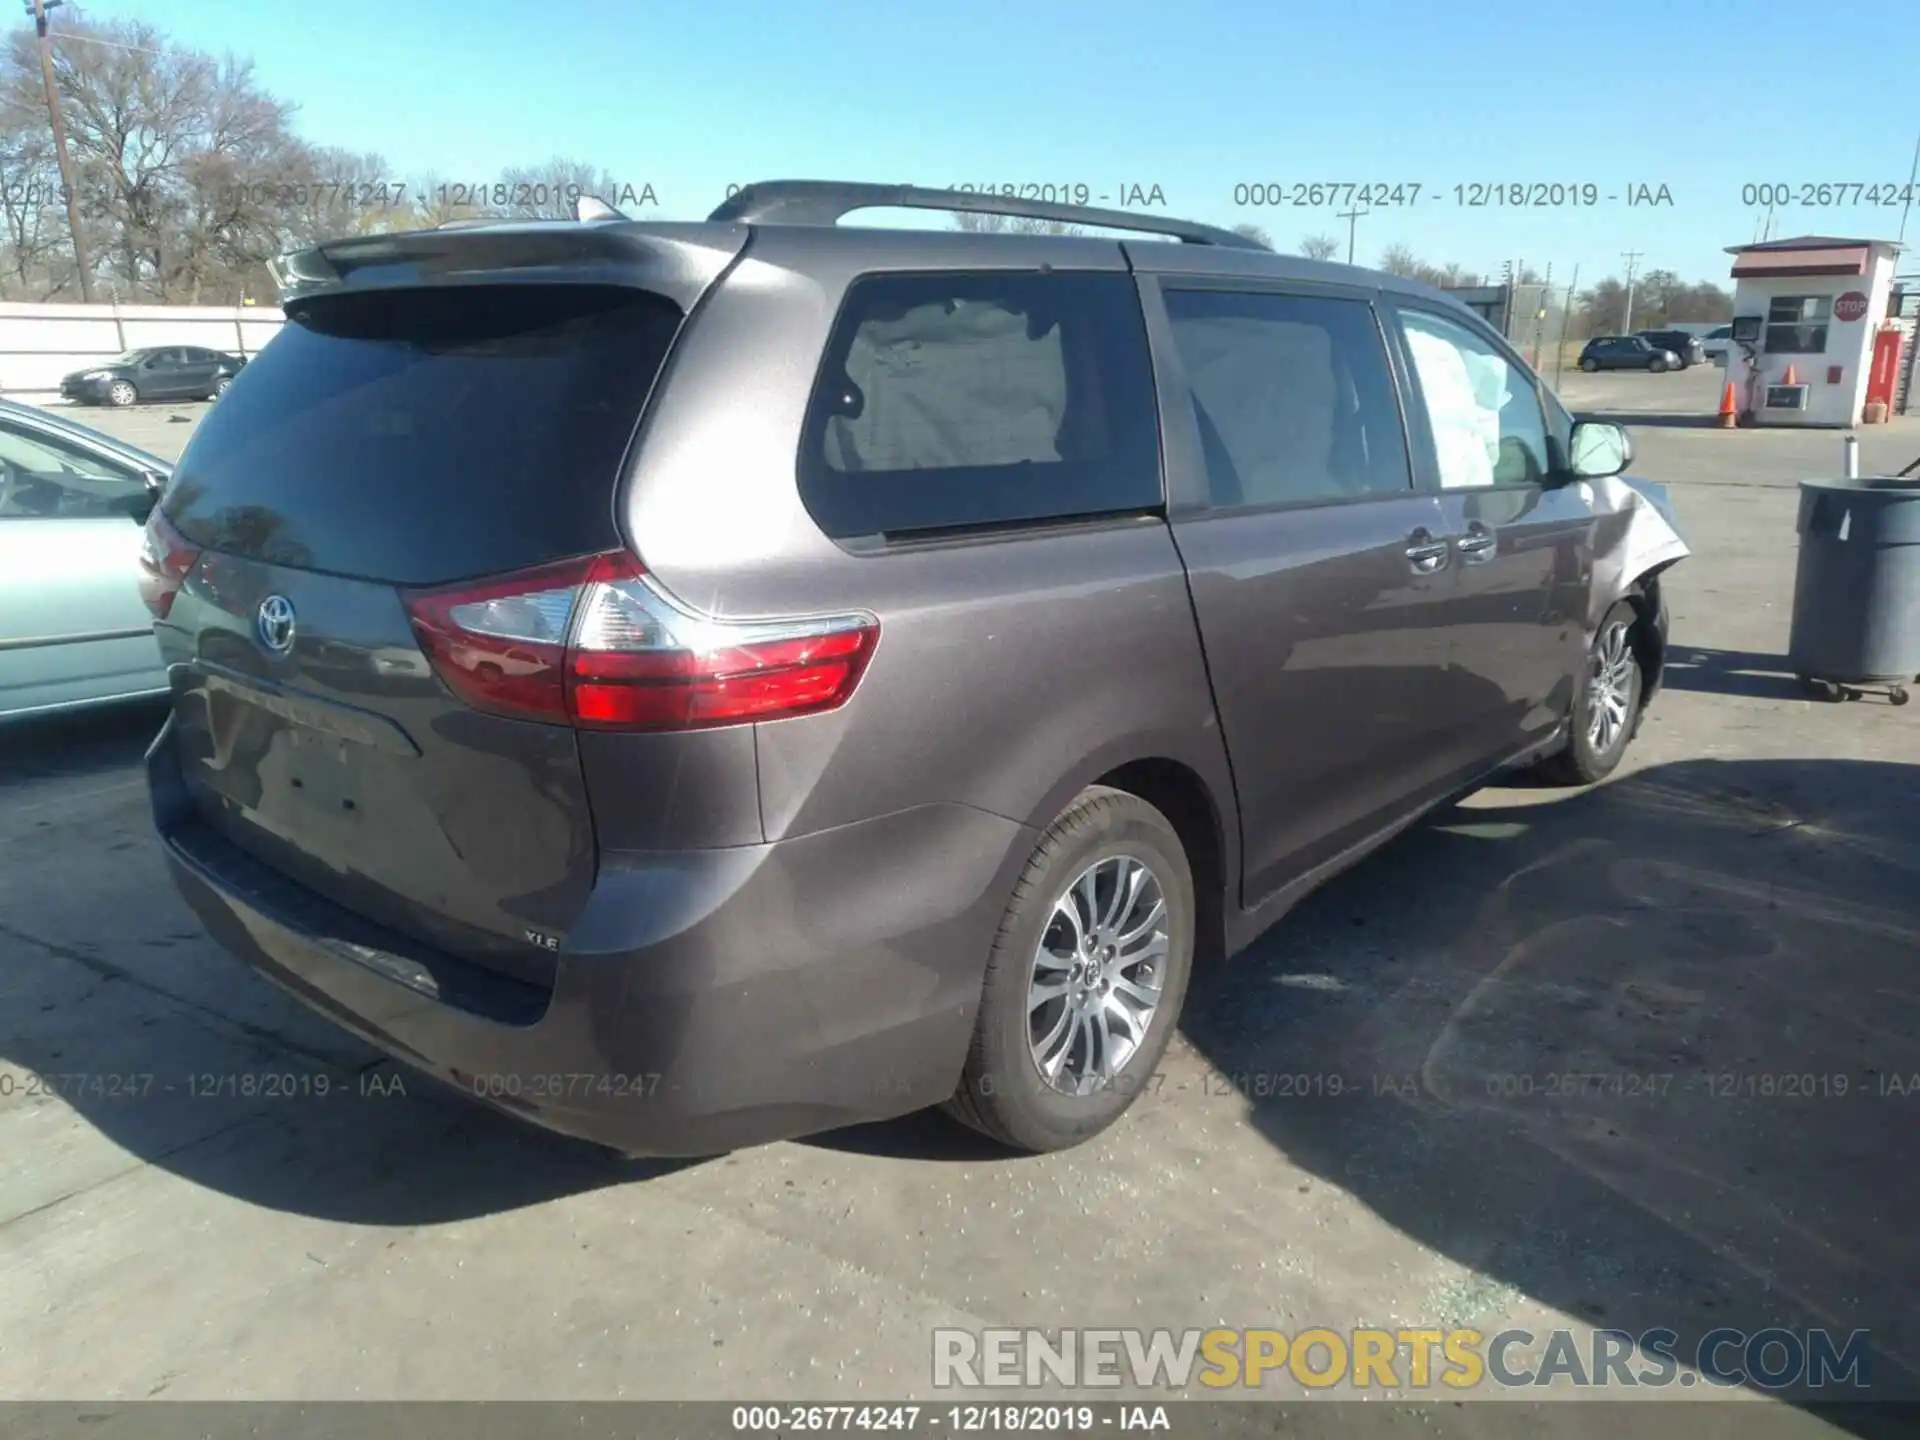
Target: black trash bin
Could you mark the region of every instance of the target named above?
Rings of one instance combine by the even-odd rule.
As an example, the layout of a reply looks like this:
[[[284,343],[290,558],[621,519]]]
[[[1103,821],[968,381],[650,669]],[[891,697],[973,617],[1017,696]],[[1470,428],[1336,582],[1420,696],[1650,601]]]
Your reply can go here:
[[[1801,482],[1798,523],[1799,547],[1789,652],[1790,669],[1807,685],[1831,699],[1859,698],[1854,686],[1886,687],[1896,705],[1907,702],[1906,684],[1920,679],[1920,478],[1866,477]]]

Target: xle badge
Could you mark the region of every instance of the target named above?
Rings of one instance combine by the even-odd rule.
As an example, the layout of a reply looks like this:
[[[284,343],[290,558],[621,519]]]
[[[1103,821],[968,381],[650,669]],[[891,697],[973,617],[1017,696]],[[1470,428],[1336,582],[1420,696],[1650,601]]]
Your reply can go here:
[[[557,951],[561,942],[561,937],[556,935],[549,935],[537,930],[529,928],[524,931],[524,937],[529,943],[548,951]]]

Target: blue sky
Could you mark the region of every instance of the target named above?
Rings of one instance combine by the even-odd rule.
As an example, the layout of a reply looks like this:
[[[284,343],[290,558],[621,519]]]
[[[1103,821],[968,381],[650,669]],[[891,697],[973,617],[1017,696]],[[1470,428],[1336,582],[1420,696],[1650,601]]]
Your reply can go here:
[[[449,181],[489,179],[502,168],[565,154],[602,164],[637,191],[650,184],[667,217],[703,216],[731,182],[778,177],[1087,185],[1095,196],[1158,185],[1171,213],[1222,223],[1258,222],[1287,250],[1309,233],[1347,234],[1334,208],[1236,206],[1235,186],[1266,182],[1419,183],[1420,200],[1360,220],[1356,260],[1372,264],[1389,243],[1490,272],[1508,257],[1585,284],[1622,267],[1622,251],[1690,278],[1727,279],[1724,246],[1754,240],[1762,213],[1742,201],[1745,184],[1839,182],[1905,187],[1920,126],[1912,58],[1920,20],[1897,42],[1895,18],[1910,1],[1628,0],[1550,6],[1417,0],[966,0],[815,0],[679,1],[334,0],[320,8],[278,0],[100,0],[87,15],[147,19],[184,44],[251,58],[268,89],[299,104],[297,127],[310,140],[383,153],[399,181],[430,170]],[[1814,232],[1894,237],[1901,209],[1856,205],[1776,210],[1774,236]],[[1596,186],[1595,208],[1465,207],[1452,188],[1492,182]],[[1625,196],[1638,185],[1671,193],[1671,205],[1628,207]],[[1920,244],[1920,204],[1906,238]]]

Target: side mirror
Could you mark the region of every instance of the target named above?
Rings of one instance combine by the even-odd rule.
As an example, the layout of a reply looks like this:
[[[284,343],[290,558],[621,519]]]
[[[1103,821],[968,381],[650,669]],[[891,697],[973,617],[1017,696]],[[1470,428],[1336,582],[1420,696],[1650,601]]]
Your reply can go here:
[[[137,524],[144,526],[157,506],[160,496],[159,488],[146,488],[140,493],[119,498],[113,502],[114,508],[126,514]]]
[[[1583,420],[1575,423],[1569,445],[1569,467],[1573,477],[1581,479],[1603,478],[1621,473],[1632,460],[1631,438],[1623,427],[1607,421]]]

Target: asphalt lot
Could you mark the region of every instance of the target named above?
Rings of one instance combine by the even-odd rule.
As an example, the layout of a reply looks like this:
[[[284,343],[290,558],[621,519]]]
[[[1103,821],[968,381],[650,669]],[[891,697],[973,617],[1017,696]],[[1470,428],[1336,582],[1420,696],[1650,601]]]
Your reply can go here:
[[[474,1108],[385,1062],[254,979],[211,945],[169,887],[150,830],[137,759],[158,720],[151,708],[39,726],[0,738],[0,1379],[0,1398],[893,1398],[930,1395],[930,1329],[1011,1325],[1624,1327],[1871,1329],[1876,1390],[1920,1394],[1920,1150],[1920,706],[1809,703],[1780,671],[1791,605],[1796,480],[1838,467],[1839,435],[1708,429],[1721,371],[1566,378],[1572,407],[1634,416],[1637,473],[1669,483],[1695,555],[1669,578],[1674,644],[1669,680],[1622,772],[1596,791],[1490,788],[1431,819],[1307,901],[1250,952],[1195,980],[1180,1039],[1131,1117],[1096,1143],[1056,1157],[1010,1160],[933,1115],[683,1165],[619,1161]],[[171,455],[205,405],[79,415]],[[1825,1423],[1771,1404],[1689,1417],[1691,1433],[1823,1433]],[[1920,422],[1861,431],[1864,467],[1893,470],[1920,455]],[[1555,1405],[1528,1433],[1614,1433],[1597,1405]],[[1500,1405],[1433,1412],[1423,1433],[1493,1434]],[[34,1075],[154,1078],[138,1096],[62,1080],[60,1096],[27,1093]],[[248,1075],[328,1097],[239,1094]]]

